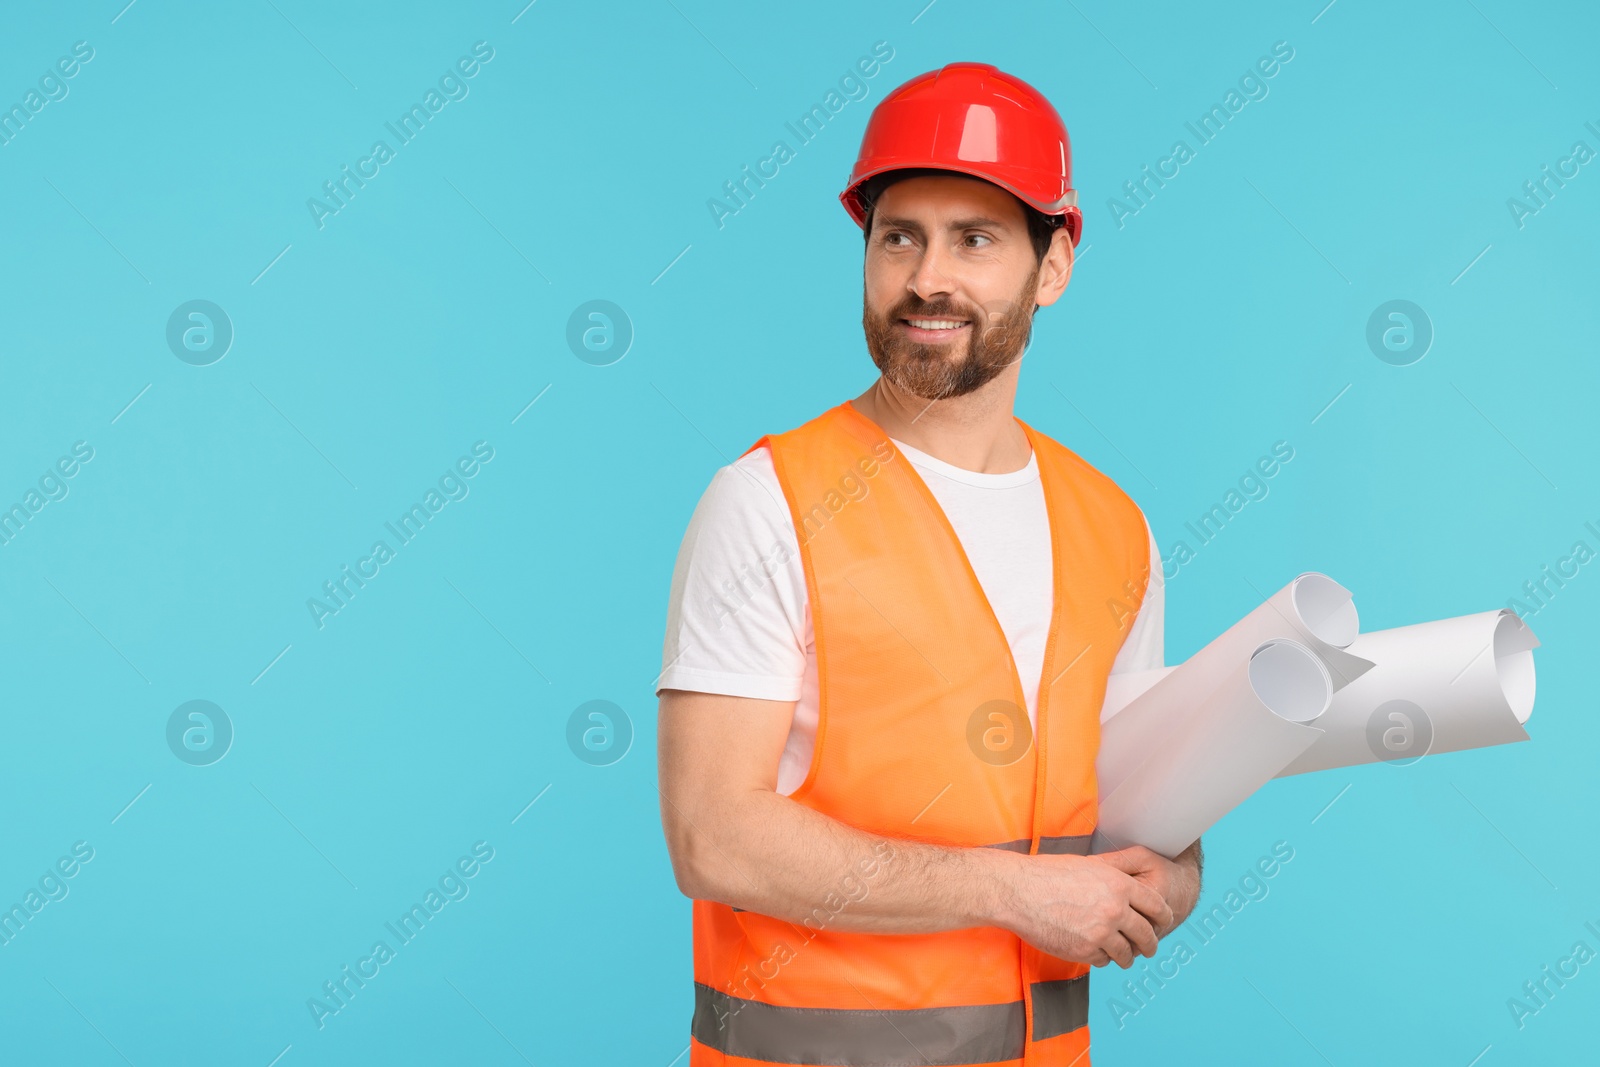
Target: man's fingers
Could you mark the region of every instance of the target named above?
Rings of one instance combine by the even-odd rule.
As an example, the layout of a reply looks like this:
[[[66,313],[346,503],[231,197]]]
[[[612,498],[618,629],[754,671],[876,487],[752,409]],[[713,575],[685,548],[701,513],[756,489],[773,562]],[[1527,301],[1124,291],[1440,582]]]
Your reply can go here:
[[[1119,929],[1138,954],[1148,957],[1154,957],[1158,947],[1158,940],[1154,924],[1140,913],[1130,908],[1125,914]]]
[[[1113,932],[1107,939],[1102,947],[1117,964],[1125,970],[1132,966],[1136,951],[1135,947],[1122,932]]]
[[[1169,928],[1172,924],[1174,917],[1173,911],[1163,896],[1146,882],[1134,879],[1134,887],[1129,896],[1129,904],[1157,927],[1163,929]]]

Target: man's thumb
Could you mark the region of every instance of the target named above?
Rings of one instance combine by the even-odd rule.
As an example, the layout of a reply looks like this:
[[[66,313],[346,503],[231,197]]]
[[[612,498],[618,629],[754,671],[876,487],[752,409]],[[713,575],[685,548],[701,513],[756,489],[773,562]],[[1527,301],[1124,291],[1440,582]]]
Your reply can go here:
[[[1093,857],[1130,875],[1134,875],[1151,868],[1150,858],[1146,851],[1136,846],[1109,852],[1097,854]]]

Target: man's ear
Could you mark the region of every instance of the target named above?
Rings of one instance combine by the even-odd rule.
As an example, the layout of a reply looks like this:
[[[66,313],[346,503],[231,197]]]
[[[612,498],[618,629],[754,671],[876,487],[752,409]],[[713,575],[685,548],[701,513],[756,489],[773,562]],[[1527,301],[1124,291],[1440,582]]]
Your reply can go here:
[[[1040,273],[1035,296],[1035,303],[1040,306],[1050,306],[1058,300],[1068,283],[1075,260],[1075,253],[1067,228],[1063,225],[1053,231],[1051,243],[1040,266]]]

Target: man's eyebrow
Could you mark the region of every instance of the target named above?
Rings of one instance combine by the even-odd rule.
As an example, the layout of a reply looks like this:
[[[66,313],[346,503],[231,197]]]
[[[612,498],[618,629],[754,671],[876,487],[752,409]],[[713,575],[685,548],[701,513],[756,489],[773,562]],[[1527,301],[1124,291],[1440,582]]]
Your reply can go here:
[[[875,216],[875,219],[880,229],[902,229],[917,233],[923,233],[921,224],[915,220],[897,217]]]
[[[949,229],[960,230],[983,228],[1010,230],[1009,226],[1001,221],[983,215],[953,220],[949,225]],[[879,219],[880,225],[886,229],[901,229],[920,234],[924,232],[922,225],[917,220],[895,217],[884,217]]]
[[[988,228],[1005,230],[1010,228],[1005,222],[987,217],[978,216],[955,220],[950,224],[950,228],[961,230],[979,228]]]

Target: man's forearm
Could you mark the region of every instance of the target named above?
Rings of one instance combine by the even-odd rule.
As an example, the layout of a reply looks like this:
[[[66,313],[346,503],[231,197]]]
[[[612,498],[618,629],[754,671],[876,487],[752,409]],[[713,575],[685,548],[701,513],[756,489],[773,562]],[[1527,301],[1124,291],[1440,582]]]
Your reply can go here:
[[[868,834],[771,791],[756,791],[740,799],[738,812],[714,824],[715,838],[693,827],[684,840],[694,875],[689,894],[817,928],[882,933],[919,933],[1000,924],[1008,906],[1004,885],[1005,868],[1021,857],[994,849],[950,847]]]

